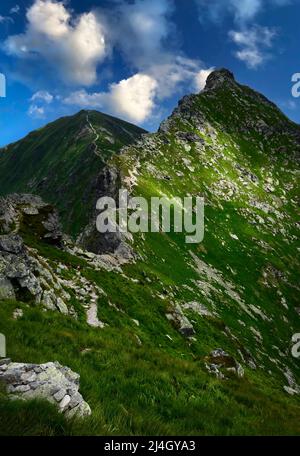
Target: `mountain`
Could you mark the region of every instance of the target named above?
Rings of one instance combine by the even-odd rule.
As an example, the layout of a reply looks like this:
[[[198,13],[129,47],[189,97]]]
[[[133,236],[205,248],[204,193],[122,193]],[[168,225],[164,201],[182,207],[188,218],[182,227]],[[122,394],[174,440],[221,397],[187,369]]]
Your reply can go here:
[[[108,237],[95,232],[95,211],[87,223],[78,223],[80,238],[78,243],[62,234],[58,220],[60,212],[66,229],[66,217],[58,203],[58,213],[51,204],[31,195],[10,195],[0,200],[0,332],[7,335],[8,356],[15,362],[36,364],[56,361],[81,375],[80,392],[92,411],[92,415],[81,422],[69,422],[46,403],[8,401],[5,391],[0,396],[0,433],[7,433],[7,422],[12,434],[82,434],[211,435],[234,435],[299,434],[300,388],[300,361],[291,354],[293,334],[299,333],[299,184],[300,126],[292,122],[271,102],[262,95],[238,83],[230,71],[222,69],[210,74],[203,92],[184,97],[169,118],[162,123],[157,133],[143,135],[108,157],[101,169],[97,195],[117,196],[119,188],[127,188],[130,197],[171,197],[202,196],[205,201],[205,230],[203,242],[196,244],[186,244],[185,233],[140,233]],[[88,171],[81,164],[77,181],[89,182]],[[6,181],[5,194],[21,190],[15,187]],[[60,182],[68,187],[69,170]],[[62,134],[73,143],[75,127],[71,135]],[[37,186],[33,192],[45,197]],[[39,148],[33,140],[32,148]]]
[[[62,118],[30,134],[25,138],[0,150],[0,170],[1,182],[0,195],[5,195],[12,192],[25,192],[40,195],[47,201],[56,205],[60,212],[65,231],[74,236],[78,235],[80,231],[88,222],[97,200],[97,190],[99,175],[108,160],[124,146],[129,144],[141,136],[145,131],[133,125],[119,119],[94,111],[81,111],[75,115]]]

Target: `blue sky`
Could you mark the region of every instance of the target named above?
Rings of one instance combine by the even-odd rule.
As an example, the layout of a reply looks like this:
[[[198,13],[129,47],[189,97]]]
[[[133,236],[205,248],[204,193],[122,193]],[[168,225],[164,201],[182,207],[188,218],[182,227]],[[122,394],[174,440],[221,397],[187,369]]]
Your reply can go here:
[[[300,72],[300,30],[299,26],[300,0],[70,0],[66,1],[50,0],[2,0],[0,6],[0,70],[7,78],[7,98],[0,98],[0,146],[5,145],[22,137],[29,132],[61,116],[72,114],[81,109],[96,109],[130,121],[152,131],[156,130],[161,120],[169,114],[184,94],[201,91],[207,76],[213,68],[226,67],[233,71],[238,80],[262,92],[277,104],[293,120],[300,122],[300,98],[292,98],[292,75]]]

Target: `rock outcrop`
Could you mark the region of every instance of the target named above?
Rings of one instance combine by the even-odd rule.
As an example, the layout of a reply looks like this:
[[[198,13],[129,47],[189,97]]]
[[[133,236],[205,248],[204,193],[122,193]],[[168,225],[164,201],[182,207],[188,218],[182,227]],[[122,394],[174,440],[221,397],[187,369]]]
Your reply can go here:
[[[79,392],[79,384],[80,376],[69,368],[61,365],[57,362],[50,362],[43,364],[31,364],[15,363],[8,359],[4,359],[0,361],[0,379],[6,386],[7,391],[12,399],[18,398],[23,400],[40,399],[44,399],[58,406],[59,411],[65,414],[69,418],[74,416],[83,417],[90,415],[91,411],[90,407]]]
[[[205,365],[208,371],[215,376],[220,379],[227,379],[230,375],[234,375],[240,378],[244,377],[244,370],[242,366],[231,356],[222,349],[216,349],[211,352],[209,356],[205,360]]]
[[[4,198],[0,198],[0,299],[15,299],[26,302],[42,303],[46,308],[59,311],[66,314],[70,312],[65,302],[70,298],[53,274],[48,264],[36,252],[25,245],[23,237],[26,233],[45,242],[60,246],[62,242],[62,234],[56,210],[51,206],[45,203],[38,197],[31,195],[19,195],[15,194]]]

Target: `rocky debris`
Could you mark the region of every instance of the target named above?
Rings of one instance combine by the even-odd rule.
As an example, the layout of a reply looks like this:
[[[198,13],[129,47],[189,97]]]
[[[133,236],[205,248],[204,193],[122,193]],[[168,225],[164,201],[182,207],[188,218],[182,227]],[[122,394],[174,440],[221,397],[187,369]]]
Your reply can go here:
[[[241,379],[244,375],[244,370],[240,364],[231,356],[222,349],[218,348],[218,349],[212,351],[209,356],[205,358],[205,365],[208,371],[215,376],[220,379],[224,379],[229,378],[232,374]]]
[[[258,183],[259,181],[258,177],[253,173],[251,171],[244,168],[239,164],[236,164],[236,168],[239,172],[242,179],[246,179],[254,183]]]
[[[300,393],[300,387],[297,383],[291,370],[287,368],[285,372],[284,371],[284,375],[288,382],[288,386],[284,386],[283,389],[290,395],[299,395]]]
[[[40,256],[37,251],[25,245],[20,234],[15,233],[24,221],[24,214],[33,217],[40,215],[42,216],[34,221],[34,229],[43,233],[43,237],[46,242],[51,238],[52,242],[58,239],[58,225],[57,214],[48,210],[48,206],[44,204],[40,198],[29,195],[13,195],[1,200],[0,210],[3,217],[6,234],[0,234],[0,299],[15,299],[25,302],[30,302],[43,305],[48,310],[57,311],[77,317],[75,310],[69,303],[71,299],[70,291],[74,292],[77,299],[87,311],[87,322],[94,327],[103,327],[104,325],[97,317],[97,306],[98,298],[104,293],[101,289],[84,278],[79,271],[72,271],[73,279],[64,279],[64,272],[71,273],[66,265],[60,264],[54,268],[46,258]],[[66,246],[68,241],[64,239],[64,248],[71,253],[78,254]],[[26,226],[31,226],[31,222],[26,219]],[[101,265],[105,264],[105,258],[101,261]],[[46,213],[39,213],[46,208]],[[13,216],[18,223],[13,223]],[[99,256],[90,254],[94,258]],[[8,233],[9,229],[14,231]]]
[[[70,299],[70,297],[61,286],[55,274],[47,263],[45,259],[40,258],[38,254],[24,245],[22,239],[17,235],[5,235],[0,237],[0,295],[1,299],[17,299],[24,302],[32,302],[38,304],[43,304],[47,309],[54,310],[58,310],[63,313],[68,314],[68,308],[64,301]]]
[[[16,234],[22,228],[37,236],[38,238],[46,240],[51,243],[60,245],[62,238],[62,233],[57,212],[54,207],[44,202],[40,197],[29,194],[13,194],[4,198],[0,197],[0,234]],[[8,239],[2,238],[3,250],[9,251],[10,246],[6,244],[12,239]],[[13,249],[18,248],[17,239],[14,239]],[[15,250],[10,253],[19,253]]]
[[[24,244],[22,233],[26,231],[47,242],[61,246],[62,238],[57,213],[52,207],[42,201],[39,197],[24,194],[20,195],[14,194],[4,198],[0,198],[0,299],[16,299],[21,301],[44,305],[46,309],[59,311],[65,314],[72,313],[72,308],[68,309],[66,302],[71,298],[61,285],[57,275],[46,259],[39,256],[37,252]]]
[[[180,131],[175,133],[176,138],[185,142],[192,143],[197,143],[203,145],[205,144],[205,140],[195,133],[186,131],[188,132],[186,132]]]
[[[18,320],[16,319],[22,318],[24,313],[22,309],[18,308],[16,308],[13,313],[13,319]]]
[[[199,303],[195,301],[193,301],[183,305],[182,308],[185,310],[189,310],[198,314],[198,315],[205,316],[214,316],[214,314],[207,309],[204,305]]]
[[[19,398],[25,400],[38,399],[44,399],[56,405],[61,413],[64,413],[66,417],[70,418],[74,416],[83,417],[90,415],[91,411],[90,407],[84,400],[82,396],[79,392],[79,384],[80,376],[69,368],[61,365],[57,362],[50,362],[43,364],[32,364],[14,363],[9,359],[4,359],[0,361],[0,380],[4,383],[11,398]]]
[[[273,265],[269,264],[263,269],[262,274],[262,283],[267,287],[275,287],[279,284],[277,282],[286,281],[285,274],[281,271],[274,267]]]
[[[183,313],[181,308],[179,304],[176,304],[175,307],[170,310],[166,315],[167,319],[172,322],[173,322],[174,325],[183,336],[188,337],[192,337],[195,333],[193,326],[186,316]]]
[[[196,283],[201,293],[206,299],[210,297],[212,305],[214,305],[214,297],[218,295],[222,296],[224,293],[237,303],[243,311],[252,317],[254,315],[242,298],[232,282],[224,278],[222,272],[211,266],[203,261],[198,257],[190,250],[191,257],[193,258],[195,265],[191,266],[197,271],[200,277],[200,280],[197,280]]]

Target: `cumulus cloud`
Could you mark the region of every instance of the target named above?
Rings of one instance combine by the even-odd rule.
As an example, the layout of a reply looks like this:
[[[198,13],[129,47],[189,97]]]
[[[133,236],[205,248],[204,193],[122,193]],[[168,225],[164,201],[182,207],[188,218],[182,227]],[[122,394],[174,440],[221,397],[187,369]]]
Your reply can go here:
[[[6,52],[15,57],[24,64],[27,71],[21,72],[23,80],[36,80],[36,71],[38,67],[45,83],[44,71],[62,80],[66,86],[75,85],[76,89],[63,99],[64,103],[80,107],[101,109],[134,122],[142,123],[157,112],[158,104],[163,100],[176,94],[178,98],[187,91],[202,90],[208,71],[200,60],[190,59],[178,51],[176,28],[170,19],[174,9],[174,0],[114,0],[109,8],[99,8],[76,16],[64,1],[52,0],[35,0],[26,13],[27,25],[24,33],[8,37],[5,43]],[[98,84],[100,72],[99,64],[104,64],[111,50],[116,50],[122,57],[126,68],[130,70],[132,76],[109,85],[107,90],[100,89],[87,91],[86,87]],[[51,96],[48,92],[38,91],[31,98],[30,115],[41,116],[47,111],[47,104],[52,102]],[[101,71],[106,71],[102,66]]]
[[[130,121],[142,123],[154,115],[160,102],[176,93],[180,97],[180,90],[199,90],[203,87],[199,83],[199,72],[204,68],[204,64],[198,60],[190,59],[180,54],[169,46],[170,37],[174,37],[175,28],[170,19],[174,7],[173,0],[136,0],[132,2],[118,1],[111,14],[102,9],[96,14],[105,19],[107,38],[112,45],[120,51],[126,62],[135,72],[134,76],[110,85],[109,90],[91,93],[81,90],[75,92],[65,99],[65,103],[87,108],[105,109]]]
[[[35,0],[34,4],[26,12],[27,26],[25,33],[8,37],[5,43],[5,48],[8,54],[16,56],[26,61],[38,61],[42,59],[54,73],[62,78],[64,82],[79,84],[85,86],[93,84],[97,78],[97,66],[105,58],[107,50],[103,27],[94,13],[90,12],[74,17],[64,4],[53,0]]]
[[[144,122],[151,114],[155,105],[154,101],[157,84],[156,80],[145,74],[138,73],[127,79],[122,80],[118,83],[114,83],[110,85],[109,91],[89,94],[86,90],[82,90],[74,92],[68,97],[64,99],[64,103],[78,106],[85,108],[105,109],[111,113],[116,115],[120,115],[127,120],[134,122]]]
[[[173,63],[160,64],[152,66],[149,70],[149,74],[142,73],[138,73],[133,76],[118,83],[111,84],[107,92],[99,92],[89,93],[85,90],[76,91],[72,93],[64,99],[64,103],[84,108],[104,109],[115,115],[119,115],[131,122],[143,123],[153,115],[158,103],[174,94],[181,84],[188,85],[194,90],[199,91],[203,89],[207,78],[214,68],[198,70],[201,66],[199,62],[181,57],[177,57]]]
[[[268,49],[272,48],[273,41],[276,36],[276,30],[266,27],[253,26],[254,27],[240,31],[230,31],[229,35],[231,39],[239,48],[239,50],[235,52],[236,57],[240,60],[246,63],[247,66],[252,69],[256,68],[264,63],[270,56]]]

